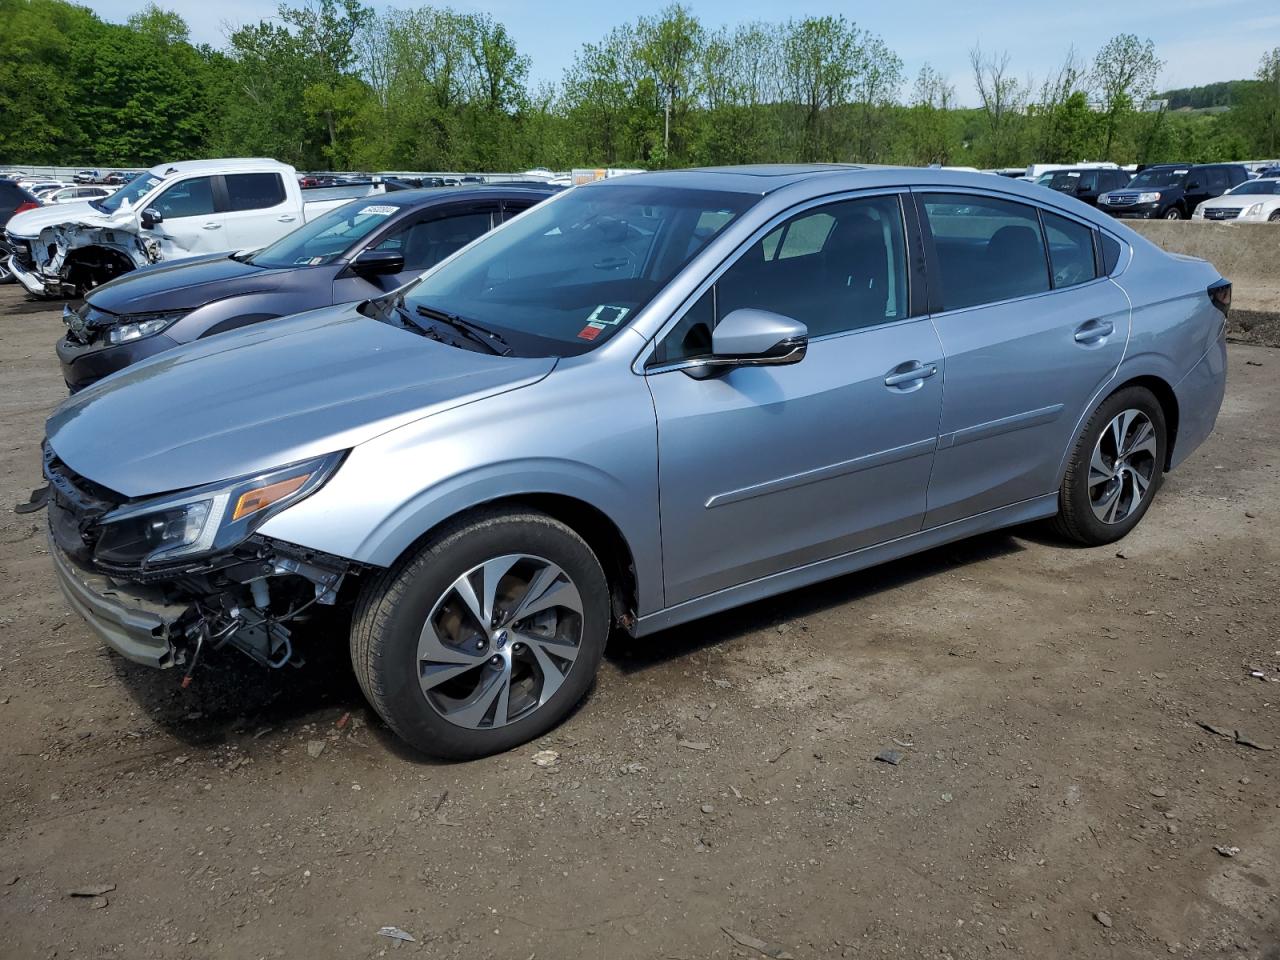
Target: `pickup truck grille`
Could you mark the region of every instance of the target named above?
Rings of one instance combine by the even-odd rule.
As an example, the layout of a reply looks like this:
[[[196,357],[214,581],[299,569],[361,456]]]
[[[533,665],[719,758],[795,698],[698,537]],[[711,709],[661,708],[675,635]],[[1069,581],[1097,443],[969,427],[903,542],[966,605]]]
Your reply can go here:
[[[14,257],[18,264],[25,269],[31,269],[34,265],[31,254],[30,243],[26,240],[15,238],[11,235],[6,234],[6,241],[8,246],[12,249]]]
[[[1137,203],[1139,194],[1135,192],[1133,193],[1112,193],[1107,196],[1106,201],[1108,205],[1116,206],[1125,205],[1132,205]]]
[[[1214,220],[1223,220],[1236,219],[1239,215],[1242,208],[1228,207],[1212,207],[1204,209],[1204,218]]]

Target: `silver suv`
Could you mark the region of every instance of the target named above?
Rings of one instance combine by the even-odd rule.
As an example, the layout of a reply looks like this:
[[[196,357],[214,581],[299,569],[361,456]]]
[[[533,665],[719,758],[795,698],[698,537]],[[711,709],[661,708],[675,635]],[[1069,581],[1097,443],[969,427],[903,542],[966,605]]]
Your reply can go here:
[[[1145,514],[1163,476],[1210,433],[1223,395],[1229,285],[1205,262],[1172,257],[1076,200],[1006,179],[950,171],[832,167],[746,167],[636,175],[568,190],[471,244],[412,284],[360,305],[325,308],[200,341],[124,369],[69,400],[50,418],[44,454],[53,560],[71,605],[124,657],[191,675],[202,659],[232,648],[273,669],[296,659],[302,619],[349,612],[351,660],[368,701],[403,739],[432,754],[463,758],[505,749],[547,731],[587,692],[613,626],[637,635],[987,530],[1050,517],[1065,537],[1096,545],[1122,538]]]

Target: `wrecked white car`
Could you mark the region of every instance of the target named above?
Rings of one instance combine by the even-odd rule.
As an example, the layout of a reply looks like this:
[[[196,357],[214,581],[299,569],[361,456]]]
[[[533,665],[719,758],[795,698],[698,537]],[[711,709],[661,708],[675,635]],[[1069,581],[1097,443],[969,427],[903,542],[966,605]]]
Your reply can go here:
[[[29,292],[39,297],[77,296],[123,273],[153,263],[265,246],[308,220],[350,200],[384,190],[381,184],[362,184],[309,191],[305,202],[293,167],[270,159],[222,159],[157,165],[106,198],[39,208],[13,217],[6,226],[6,239],[12,252],[8,268]]]

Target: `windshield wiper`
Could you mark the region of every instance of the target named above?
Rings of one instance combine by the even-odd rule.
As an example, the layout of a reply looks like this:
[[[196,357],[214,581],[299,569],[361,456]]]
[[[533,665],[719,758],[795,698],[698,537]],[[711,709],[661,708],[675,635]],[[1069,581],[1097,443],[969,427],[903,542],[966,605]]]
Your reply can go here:
[[[458,315],[420,305],[415,308],[418,315],[446,326],[464,335],[470,340],[483,346],[493,353],[502,356],[510,355],[512,349],[505,339],[498,334]]]

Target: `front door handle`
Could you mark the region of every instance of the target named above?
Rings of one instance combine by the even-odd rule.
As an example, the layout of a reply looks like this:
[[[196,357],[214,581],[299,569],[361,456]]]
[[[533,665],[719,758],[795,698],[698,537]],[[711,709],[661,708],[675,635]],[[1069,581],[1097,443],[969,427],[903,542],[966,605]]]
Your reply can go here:
[[[292,215],[282,215],[277,218],[277,221],[286,223],[293,222],[297,218]]]
[[[220,229],[222,225],[221,223],[212,222],[210,223],[206,223],[203,225],[203,229],[208,230],[215,230]]]
[[[937,366],[933,363],[923,364],[917,361],[912,361],[905,364],[900,364],[884,378],[885,386],[895,387],[924,380],[937,374]]]
[[[1077,328],[1074,334],[1074,340],[1078,343],[1088,345],[1096,343],[1113,334],[1115,329],[1113,322],[1097,319],[1088,321]]]

